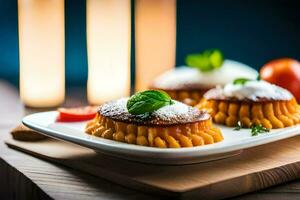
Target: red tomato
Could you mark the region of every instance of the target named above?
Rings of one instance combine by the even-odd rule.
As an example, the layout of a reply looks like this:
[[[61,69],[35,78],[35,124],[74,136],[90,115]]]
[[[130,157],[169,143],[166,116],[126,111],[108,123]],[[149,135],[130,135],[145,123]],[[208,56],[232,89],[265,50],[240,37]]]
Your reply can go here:
[[[59,108],[58,110],[59,114],[57,118],[57,121],[62,122],[70,122],[83,121],[93,119],[96,115],[97,111],[97,107],[95,106],[85,106],[87,107],[69,108]]]
[[[284,88],[288,90],[294,95],[298,102],[300,102],[300,63],[296,60],[289,58],[280,58],[282,59],[277,59],[269,62],[262,67],[260,71],[260,75],[261,79],[265,80],[271,83],[275,84]]]

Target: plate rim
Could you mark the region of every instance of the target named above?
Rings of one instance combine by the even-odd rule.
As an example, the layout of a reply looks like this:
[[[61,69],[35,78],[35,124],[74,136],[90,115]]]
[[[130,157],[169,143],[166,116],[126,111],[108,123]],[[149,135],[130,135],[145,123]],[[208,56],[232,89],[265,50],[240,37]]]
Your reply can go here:
[[[155,155],[164,158],[176,155],[177,158],[184,157],[195,157],[193,156],[202,157],[216,155],[222,153],[227,153],[231,152],[245,149],[261,145],[266,144],[296,136],[300,134],[300,125],[295,126],[286,128],[286,130],[271,134],[267,134],[253,137],[244,141],[239,141],[239,143],[228,144],[227,146],[221,146],[217,144],[219,143],[214,144],[196,147],[174,149],[170,148],[165,149],[153,147],[145,147],[137,145],[122,143],[110,140],[93,136],[89,136],[98,140],[87,138],[74,136],[46,127],[43,126],[30,120],[33,116],[44,114],[57,114],[57,111],[48,111],[46,112],[40,112],[32,114],[26,116],[22,119],[22,123],[26,126],[41,133],[50,137],[69,142],[82,146],[96,150],[105,151],[116,153],[120,151],[125,150],[132,155],[149,153],[154,156]]]

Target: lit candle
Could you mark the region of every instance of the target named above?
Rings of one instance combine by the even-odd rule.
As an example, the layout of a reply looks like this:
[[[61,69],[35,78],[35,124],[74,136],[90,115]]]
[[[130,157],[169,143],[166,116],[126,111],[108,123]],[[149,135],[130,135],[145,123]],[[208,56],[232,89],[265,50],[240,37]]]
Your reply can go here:
[[[57,106],[63,102],[65,94],[65,72],[64,68],[65,64],[64,29],[64,0],[18,0],[19,46],[20,70],[20,95],[23,102],[26,106],[33,107],[52,107]]]
[[[135,9],[135,25],[136,69],[136,90],[143,90],[148,88],[155,77],[164,71],[169,69],[175,66],[175,57],[176,35],[176,0],[136,0]]]
[[[87,0],[87,39],[88,61],[88,85],[87,83],[88,99],[89,103],[94,104],[100,104],[104,102],[124,96],[128,96],[130,93],[130,55],[131,17],[130,13],[131,11],[130,0]]]

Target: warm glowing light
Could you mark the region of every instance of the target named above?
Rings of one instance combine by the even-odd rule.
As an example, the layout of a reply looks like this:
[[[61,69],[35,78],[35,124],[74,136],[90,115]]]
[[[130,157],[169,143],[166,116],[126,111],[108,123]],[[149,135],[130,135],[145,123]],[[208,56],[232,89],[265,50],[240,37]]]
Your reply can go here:
[[[162,72],[175,66],[175,57],[176,35],[176,0],[136,0],[135,9],[135,22],[136,66],[136,90],[143,90],[149,87],[154,78]]]
[[[20,71],[20,96],[25,105],[32,107],[50,107],[57,106],[64,101],[65,89],[65,76],[64,67],[65,63],[64,34],[64,0],[18,0],[19,39]]]
[[[104,102],[110,100],[124,96],[128,96],[130,92],[130,30],[131,25],[130,18],[130,0],[87,0],[87,37],[88,59],[88,66],[89,70],[88,75],[88,99],[91,104],[99,104]]]

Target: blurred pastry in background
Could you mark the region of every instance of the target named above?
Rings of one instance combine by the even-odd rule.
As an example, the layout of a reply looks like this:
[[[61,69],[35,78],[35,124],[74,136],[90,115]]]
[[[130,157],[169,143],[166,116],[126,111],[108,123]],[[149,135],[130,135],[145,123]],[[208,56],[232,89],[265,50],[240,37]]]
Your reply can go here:
[[[254,79],[258,76],[258,72],[254,69],[242,63],[232,60],[226,59],[225,61],[223,55],[220,50],[215,49],[211,50],[207,50],[199,54],[191,54],[186,57],[186,66],[177,67],[171,70],[167,71],[156,78],[150,88],[156,89],[163,90],[169,94],[173,99],[177,100],[192,106],[196,105],[199,101],[205,92],[214,87],[218,85],[224,85],[231,82],[239,77],[244,77],[250,79]]]

